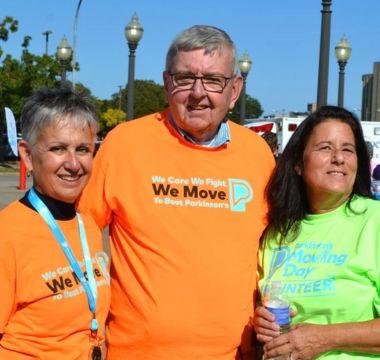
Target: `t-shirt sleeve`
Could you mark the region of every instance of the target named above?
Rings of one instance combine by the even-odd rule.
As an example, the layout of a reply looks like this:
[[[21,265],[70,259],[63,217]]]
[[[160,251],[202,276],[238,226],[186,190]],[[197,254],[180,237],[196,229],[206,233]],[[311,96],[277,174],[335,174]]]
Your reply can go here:
[[[6,326],[16,306],[16,297],[15,293],[16,287],[16,271],[13,260],[14,260],[14,256],[12,248],[8,245],[1,243],[0,246],[0,333],[3,333]]]
[[[106,171],[104,168],[103,154],[105,149],[104,150],[104,144],[100,147],[99,151],[94,160],[93,169],[92,174],[88,183],[84,190],[78,203],[79,212],[90,215],[96,222],[100,229],[104,228],[111,222],[112,212],[107,201],[106,194]]]

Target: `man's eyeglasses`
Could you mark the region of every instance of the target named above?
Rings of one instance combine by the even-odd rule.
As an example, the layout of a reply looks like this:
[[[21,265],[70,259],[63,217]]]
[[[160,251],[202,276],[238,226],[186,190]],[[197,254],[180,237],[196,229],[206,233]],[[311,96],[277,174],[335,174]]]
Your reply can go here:
[[[221,93],[227,85],[229,81],[233,77],[226,77],[219,75],[211,75],[197,76],[193,74],[185,73],[175,73],[170,75],[173,84],[176,89],[187,90],[191,90],[193,87],[197,79],[201,80],[204,90],[210,92],[216,92]]]

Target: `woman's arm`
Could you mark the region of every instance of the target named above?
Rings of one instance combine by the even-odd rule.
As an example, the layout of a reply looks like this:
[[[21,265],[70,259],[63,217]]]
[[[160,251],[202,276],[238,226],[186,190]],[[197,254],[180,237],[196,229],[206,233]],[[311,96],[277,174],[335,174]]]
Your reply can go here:
[[[271,340],[264,345],[265,354],[268,358],[286,354],[292,354],[292,358],[301,360],[312,359],[322,353],[335,350],[357,352],[363,352],[373,354],[380,354],[380,319],[377,319],[364,322],[325,325],[305,324],[299,324],[293,327],[289,332]]]

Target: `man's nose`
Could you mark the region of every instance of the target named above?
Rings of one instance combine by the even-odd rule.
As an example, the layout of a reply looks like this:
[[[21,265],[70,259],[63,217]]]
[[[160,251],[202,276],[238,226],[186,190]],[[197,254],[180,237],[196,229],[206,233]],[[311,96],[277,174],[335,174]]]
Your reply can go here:
[[[197,98],[202,97],[206,95],[206,91],[205,90],[201,79],[200,78],[196,78],[193,86],[191,90],[192,92],[192,96]]]

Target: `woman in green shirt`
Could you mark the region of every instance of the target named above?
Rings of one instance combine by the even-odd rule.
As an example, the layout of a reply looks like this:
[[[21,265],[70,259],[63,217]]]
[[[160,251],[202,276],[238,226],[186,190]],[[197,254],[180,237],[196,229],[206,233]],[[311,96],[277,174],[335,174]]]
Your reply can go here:
[[[273,315],[263,307],[256,308],[254,324],[258,340],[265,343],[264,349],[267,359],[286,354],[290,359],[364,359],[380,357],[380,237],[380,203],[371,199],[369,158],[360,123],[352,113],[341,108],[330,106],[324,106],[303,121],[290,140],[279,161],[268,186],[267,195],[269,206],[269,225],[264,233],[260,257],[260,288],[274,280],[281,283],[282,296],[287,296],[295,313],[290,331],[281,335]]]

